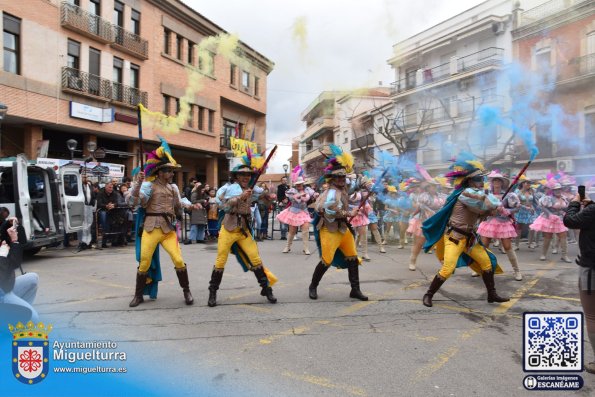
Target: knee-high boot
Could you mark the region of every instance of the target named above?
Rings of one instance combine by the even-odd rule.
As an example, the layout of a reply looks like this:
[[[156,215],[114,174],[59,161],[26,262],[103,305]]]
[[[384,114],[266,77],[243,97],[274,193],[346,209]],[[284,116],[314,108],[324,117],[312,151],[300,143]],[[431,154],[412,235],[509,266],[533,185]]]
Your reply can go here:
[[[515,280],[520,281],[522,280],[522,275],[519,268],[517,256],[515,250],[512,248],[507,251],[506,252],[513,269],[514,275]]]
[[[273,289],[269,286],[269,282],[265,272],[264,273],[264,268],[262,265],[252,269],[255,275],[261,288],[261,295],[266,297],[270,303],[276,303],[277,301],[276,297],[273,294]]]
[[[563,262],[570,263],[572,262],[568,256],[567,257],[568,247],[568,243],[567,238],[560,238],[561,254],[562,254],[561,259]]]
[[[135,307],[144,302],[143,295],[143,291],[146,284],[147,277],[147,273],[137,272],[136,279],[135,293],[133,298],[129,304],[129,307]]]
[[[220,269],[214,268],[212,272],[211,279],[209,283],[209,290],[208,307],[212,307],[216,306],[216,302],[217,292],[221,283],[224,269]]]
[[[291,247],[295,236],[295,232],[289,231],[287,239],[286,247],[283,249],[282,253],[287,253],[291,251]]]
[[[423,304],[428,307],[432,307],[433,306],[432,299],[434,294],[439,290],[446,280],[442,278],[439,274],[436,274],[430,285],[430,286],[426,293],[423,297]]]
[[[309,295],[310,299],[317,300],[317,288],[323,276],[329,267],[325,265],[321,260],[317,265],[315,269],[313,274],[311,283],[309,286]]]
[[[305,255],[309,255],[311,254],[309,250],[309,230],[305,231],[302,230],[303,251],[303,252]]]
[[[359,276],[359,264],[355,263],[348,267],[348,276],[351,286],[350,298],[355,298],[363,301],[367,301],[368,297],[363,294],[360,289]]]
[[[379,230],[377,229],[372,231],[372,234],[376,243],[377,243],[380,248],[380,252],[382,253],[386,253],[386,251],[383,245],[382,246],[382,241]]]
[[[520,234],[521,236],[520,230],[516,238],[515,239],[514,248],[515,252],[516,250],[520,250],[520,238],[521,240]]]
[[[541,261],[545,261],[547,256],[550,244],[552,239],[550,238],[546,238],[544,237],[542,249],[542,254],[539,259]]]
[[[486,287],[487,291],[487,299],[488,303],[498,302],[496,303],[505,302],[511,300],[508,298],[504,298],[499,296],[496,291],[495,286],[494,274],[493,271],[483,271],[482,274],[482,278]]]
[[[191,293],[189,287],[189,281],[187,267],[186,265],[183,269],[176,269],[176,274],[179,280],[179,284],[182,288],[185,301],[186,305],[192,305],[194,301]]]

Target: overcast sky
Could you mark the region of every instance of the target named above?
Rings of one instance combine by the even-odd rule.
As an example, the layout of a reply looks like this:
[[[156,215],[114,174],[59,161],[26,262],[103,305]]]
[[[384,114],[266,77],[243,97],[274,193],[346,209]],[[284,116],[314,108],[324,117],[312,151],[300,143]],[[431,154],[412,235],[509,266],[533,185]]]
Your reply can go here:
[[[482,0],[459,0],[455,1],[437,0],[258,0],[182,0],[189,6],[227,31],[238,35],[241,40],[274,62],[276,66],[268,78],[267,122],[267,147],[277,142],[280,150],[269,172],[283,172],[281,166],[291,155],[290,141],[306,128],[300,117],[303,110],[324,90],[352,89],[367,86],[376,86],[380,80],[384,86],[389,86],[394,79],[394,73],[386,61],[391,57],[394,44],[479,4]],[[305,41],[300,41],[294,33],[296,25],[303,28]]]

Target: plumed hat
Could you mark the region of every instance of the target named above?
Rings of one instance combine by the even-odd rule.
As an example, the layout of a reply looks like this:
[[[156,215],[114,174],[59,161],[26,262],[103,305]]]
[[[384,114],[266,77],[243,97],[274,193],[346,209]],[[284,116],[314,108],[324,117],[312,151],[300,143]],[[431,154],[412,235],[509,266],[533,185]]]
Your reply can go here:
[[[158,148],[147,154],[147,160],[144,167],[145,176],[147,181],[152,181],[156,178],[158,170],[164,168],[179,168],[181,167],[175,160],[172,155],[171,150],[166,140],[162,137],[158,136],[162,144]]]

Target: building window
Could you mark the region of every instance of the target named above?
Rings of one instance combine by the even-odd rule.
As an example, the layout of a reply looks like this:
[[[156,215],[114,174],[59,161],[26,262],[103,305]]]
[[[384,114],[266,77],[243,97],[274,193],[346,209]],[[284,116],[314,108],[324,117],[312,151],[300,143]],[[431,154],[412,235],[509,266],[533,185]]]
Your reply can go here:
[[[214,132],[214,125],[215,111],[209,110],[208,111],[209,116],[208,119],[208,132]]]
[[[490,87],[492,88],[482,89],[481,91],[482,103],[492,102],[496,100],[497,96],[497,92],[496,87]]]
[[[585,115],[585,137],[590,138],[591,141],[595,136],[595,113],[588,113],[586,114]]]
[[[259,97],[259,80],[261,80],[257,77],[255,77],[254,80],[254,96]]]
[[[176,111],[175,112],[177,116],[179,114],[181,109],[180,106],[180,100],[179,98],[175,98]]]
[[[242,89],[245,91],[249,91],[250,75],[248,72],[244,71],[242,71]]]
[[[69,39],[67,47],[67,65],[68,67],[76,70],[80,69],[80,43],[76,41]]]
[[[89,84],[89,93],[94,95],[107,94],[107,93],[102,92],[101,79],[99,76],[101,75],[101,71],[100,67],[101,63],[101,51],[94,48],[89,48]]]
[[[237,84],[237,76],[236,78],[237,73],[237,69],[236,65],[232,64],[230,64],[230,83],[233,87],[234,86]]]
[[[113,61],[113,70],[112,74],[113,88],[113,99],[122,102],[123,100],[123,88],[122,84],[123,78],[123,60],[114,56]]]
[[[79,6],[80,6],[80,0],[67,0],[67,3],[72,5]]]
[[[131,24],[132,32],[137,35],[140,35],[140,13],[132,8],[131,15]]]
[[[176,35],[176,57],[180,60],[182,60],[182,47],[183,37],[179,35]]]
[[[163,94],[163,113],[168,116],[170,115],[170,96]]]
[[[202,51],[199,55],[198,66],[199,70],[205,74],[212,76],[214,75],[214,54],[208,51]]]
[[[17,18],[4,13],[3,16],[3,35],[4,57],[3,56],[4,64],[4,71],[16,74],[20,74],[20,30],[21,20]]]
[[[188,47],[187,60],[188,64],[193,65],[194,63],[194,49],[195,43],[188,41]]]
[[[124,26],[124,4],[119,1],[116,0],[114,3],[113,24],[117,26],[122,27]]]
[[[131,64],[130,85],[132,87],[138,89],[139,87],[140,69],[139,65]]]
[[[189,112],[187,120],[187,125],[189,128],[193,128],[194,126],[194,113],[193,115],[194,109],[194,105],[190,104],[189,104]]]
[[[203,129],[204,131],[204,114],[205,108],[199,106],[198,109],[198,129],[202,131]]]
[[[535,56],[535,62],[536,70],[544,71],[548,71],[550,69],[551,61],[551,51],[549,47],[543,48],[536,51]]]
[[[169,29],[164,29],[164,53],[168,54],[168,56],[171,52],[170,41],[171,43],[171,31],[167,30]]]

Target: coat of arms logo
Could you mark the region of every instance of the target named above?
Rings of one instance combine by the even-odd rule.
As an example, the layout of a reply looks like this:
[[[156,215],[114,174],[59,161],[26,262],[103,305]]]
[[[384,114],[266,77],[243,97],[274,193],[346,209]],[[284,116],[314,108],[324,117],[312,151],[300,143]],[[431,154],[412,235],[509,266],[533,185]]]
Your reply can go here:
[[[12,367],[14,376],[21,382],[27,384],[35,384],[40,382],[46,377],[49,370],[49,344],[48,335],[53,329],[52,324],[46,325],[41,322],[35,324],[30,320],[25,326],[20,322],[15,325],[9,324],[9,329],[13,336],[12,347]]]

